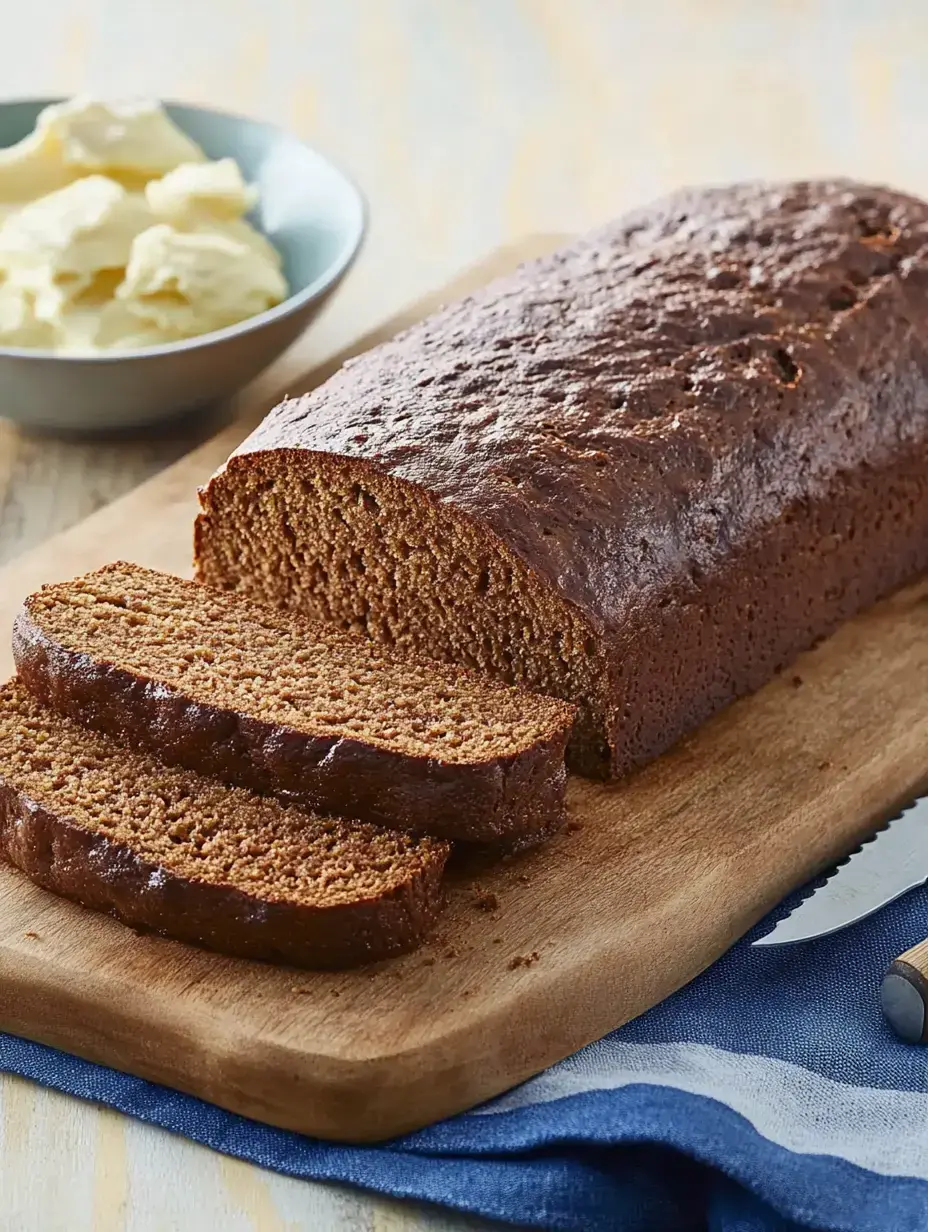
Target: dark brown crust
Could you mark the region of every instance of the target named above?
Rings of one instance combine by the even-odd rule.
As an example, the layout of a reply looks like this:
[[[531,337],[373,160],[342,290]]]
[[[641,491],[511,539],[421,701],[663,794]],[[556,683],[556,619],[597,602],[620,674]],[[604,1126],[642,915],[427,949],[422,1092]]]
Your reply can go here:
[[[50,639],[35,618],[28,599],[13,625],[13,652],[19,677],[37,700],[55,711],[173,763],[313,811],[355,817],[378,824],[465,842],[502,843],[502,849],[513,850],[538,843],[561,827],[565,818],[565,750],[572,716],[565,711],[563,726],[550,737],[511,756],[471,764],[447,763],[390,751],[354,739],[319,737],[192,700],[172,688],[69,649]]]
[[[417,948],[440,912],[442,902],[441,877],[448,851],[435,850],[423,863],[419,875],[391,894],[371,901],[321,908],[269,902],[248,896],[235,888],[187,880],[147,862],[128,848],[60,817],[0,780],[0,854],[43,888],[98,911],[105,912],[131,926],[232,955],[316,969],[341,969],[380,960]]]
[[[279,405],[206,488],[196,537],[200,576],[228,586],[210,536],[230,533],[220,511],[244,468],[278,473],[322,456],[408,485],[454,520],[477,522],[562,604],[582,617],[603,660],[607,702],[598,719],[608,747],[602,771],[617,775],[650,759],[731,700],[749,691],[843,620],[928,568],[928,204],[889,190],[841,180],[768,185],[753,184],[678,193],[492,285],[355,361],[315,392]],[[575,765],[590,771],[590,747],[573,750]]]

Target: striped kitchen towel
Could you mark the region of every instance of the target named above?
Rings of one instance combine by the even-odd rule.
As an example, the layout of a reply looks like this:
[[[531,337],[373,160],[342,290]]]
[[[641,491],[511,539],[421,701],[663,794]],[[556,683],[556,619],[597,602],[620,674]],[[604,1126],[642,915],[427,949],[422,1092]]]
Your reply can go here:
[[[0,1066],[71,1094],[106,1104],[232,1155],[294,1176],[347,1182],[391,1195],[423,1199],[521,1225],[586,1232],[781,1232],[821,1228],[843,1232],[925,1232],[928,1228],[928,1049],[900,1043],[881,1018],[878,1002],[880,976],[888,960],[928,934],[928,891],[917,891],[875,916],[833,937],[791,948],[754,951],[745,939],[690,985],[634,1022],[479,1109],[378,1147],[353,1147],[316,1141],[260,1125],[184,1095],[10,1036],[0,1036]],[[786,904],[751,935],[759,935],[792,904]]]

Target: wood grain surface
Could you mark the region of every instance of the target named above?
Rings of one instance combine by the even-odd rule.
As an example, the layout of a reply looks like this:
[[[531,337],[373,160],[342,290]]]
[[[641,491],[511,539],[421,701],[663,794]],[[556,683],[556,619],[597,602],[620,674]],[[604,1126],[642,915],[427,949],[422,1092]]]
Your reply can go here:
[[[920,0],[650,0],[469,0],[342,0],[337,6],[320,0],[162,0],[158,5],[104,0],[49,0],[33,6],[2,0],[5,94],[150,92],[244,110],[288,124],[340,160],[369,194],[373,226],[362,260],[316,327],[279,370],[283,378],[336,351],[395,310],[503,243],[531,232],[574,230],[684,181],[839,172],[880,179],[923,193],[928,187],[923,135],[928,104],[928,13]],[[9,1226],[18,1229],[146,1229],[175,1227],[389,1229],[434,1226],[423,1213],[302,1184],[224,1161],[185,1142],[8,1077],[0,1082],[0,1180]],[[210,434],[203,422],[147,440],[98,443],[29,440],[0,431],[0,550],[6,559],[98,508]]]

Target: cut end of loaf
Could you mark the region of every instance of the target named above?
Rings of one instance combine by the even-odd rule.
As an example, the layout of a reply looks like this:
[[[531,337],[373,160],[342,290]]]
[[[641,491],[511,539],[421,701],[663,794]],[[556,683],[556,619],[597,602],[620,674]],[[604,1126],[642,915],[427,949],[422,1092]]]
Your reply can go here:
[[[301,613],[416,656],[463,665],[499,680],[576,704],[579,709],[567,761],[578,772],[601,778],[609,773],[611,755],[605,697],[607,675],[599,643],[579,614],[551,593],[512,552],[465,517],[431,499],[415,485],[383,474],[359,460],[307,451],[275,450],[233,458],[201,493],[202,512],[196,526],[196,568],[199,581],[279,608]]]

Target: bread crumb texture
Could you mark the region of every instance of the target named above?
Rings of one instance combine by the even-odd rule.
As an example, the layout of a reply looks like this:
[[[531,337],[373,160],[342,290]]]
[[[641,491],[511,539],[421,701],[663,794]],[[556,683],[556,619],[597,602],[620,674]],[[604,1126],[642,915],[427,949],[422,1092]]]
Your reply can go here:
[[[28,601],[28,611],[45,634],[67,649],[88,655],[139,676],[161,682],[197,702],[234,711],[312,736],[357,739],[380,748],[455,764],[492,761],[550,739],[571,722],[572,710],[561,702],[510,688],[447,665],[409,660],[358,637],[284,614],[176,577],[120,562],[66,583],[44,587]]]

